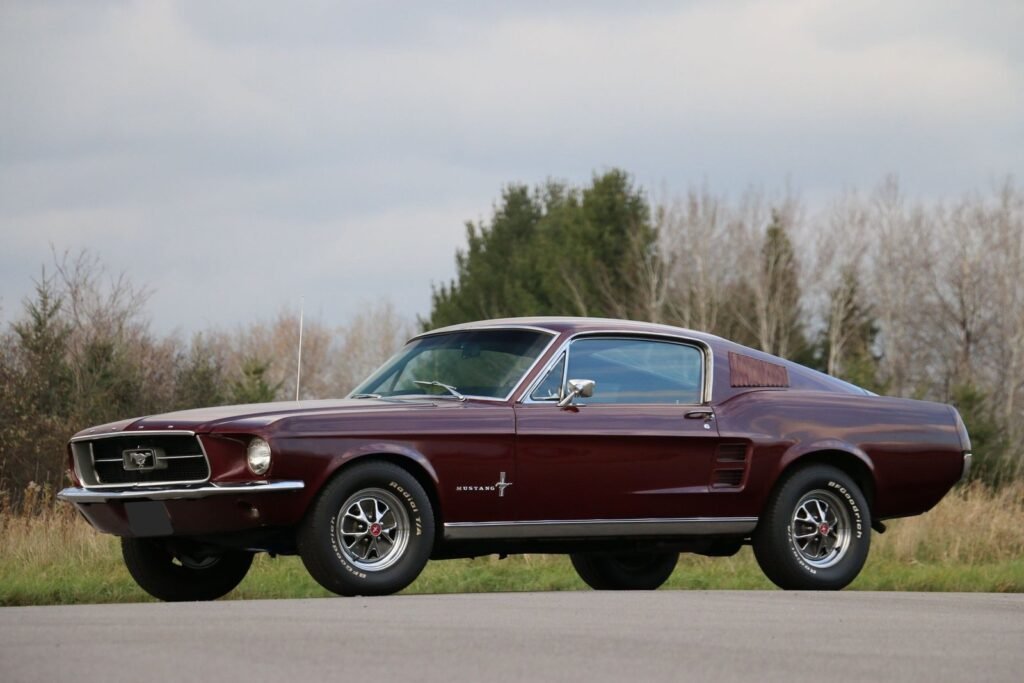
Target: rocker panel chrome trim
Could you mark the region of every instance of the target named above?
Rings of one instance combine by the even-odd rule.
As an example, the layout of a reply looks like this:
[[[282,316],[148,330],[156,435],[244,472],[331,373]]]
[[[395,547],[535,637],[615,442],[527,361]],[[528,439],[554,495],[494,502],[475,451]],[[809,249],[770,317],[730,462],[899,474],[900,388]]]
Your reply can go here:
[[[479,522],[457,522],[444,524],[444,536],[446,540],[462,540],[600,537],[627,535],[669,536],[744,535],[751,533],[756,528],[758,517],[702,517],[701,518],[556,520]]]

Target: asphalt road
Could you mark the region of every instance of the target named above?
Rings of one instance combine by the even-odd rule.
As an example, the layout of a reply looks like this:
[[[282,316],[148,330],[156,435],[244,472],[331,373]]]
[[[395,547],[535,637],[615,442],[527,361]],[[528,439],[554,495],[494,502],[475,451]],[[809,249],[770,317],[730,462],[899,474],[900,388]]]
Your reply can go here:
[[[505,593],[373,598],[0,608],[0,681],[148,682],[167,681],[338,681],[503,681],[508,680],[735,681],[1024,681],[1024,595],[966,594],[724,592],[662,591],[650,593]]]

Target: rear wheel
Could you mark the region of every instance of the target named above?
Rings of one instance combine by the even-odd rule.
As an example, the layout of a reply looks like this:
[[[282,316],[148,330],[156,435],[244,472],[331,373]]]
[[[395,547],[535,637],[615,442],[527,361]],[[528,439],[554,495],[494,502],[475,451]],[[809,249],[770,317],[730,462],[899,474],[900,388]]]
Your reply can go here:
[[[354,466],[344,471],[324,488],[307,516],[298,536],[300,557],[312,577],[325,588],[341,595],[383,595],[397,592],[409,585],[423,569],[432,551],[434,535],[433,514],[429,499],[419,482],[408,471],[389,463],[377,461]]]
[[[826,465],[811,465],[794,472],[781,482],[771,496],[753,537],[753,550],[761,569],[770,580],[781,588],[795,590],[837,590],[846,586],[856,578],[865,563],[869,551],[871,522],[869,509],[864,495],[854,480],[842,470]]]
[[[661,586],[672,574],[678,561],[678,552],[636,552],[634,553],[587,553],[570,555],[571,562],[580,577],[587,585],[596,590],[654,590]]]
[[[138,585],[151,595],[163,601],[205,601],[217,599],[234,589],[246,575],[253,561],[253,553],[238,551],[226,551],[220,554],[198,553],[189,553],[158,540],[146,538],[121,538],[123,559],[129,572]]]

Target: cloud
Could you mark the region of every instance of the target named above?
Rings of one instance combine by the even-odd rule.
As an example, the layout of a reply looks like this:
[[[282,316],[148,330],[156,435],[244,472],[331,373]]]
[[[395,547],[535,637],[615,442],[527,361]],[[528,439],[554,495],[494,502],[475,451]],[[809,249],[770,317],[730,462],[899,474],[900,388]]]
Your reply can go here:
[[[504,182],[540,182],[550,176],[584,182],[594,170],[621,165],[648,186],[676,189],[702,180],[723,191],[790,182],[812,199],[898,171],[911,191],[938,196],[969,190],[1005,173],[1020,173],[1024,128],[1024,52],[1011,28],[1023,18],[1019,3],[955,3],[939,11],[932,3],[688,2],[469,3],[462,5],[322,1],[289,5],[249,2],[5,3],[0,10],[0,289],[4,316],[12,315],[49,248],[89,246],[116,269],[154,287],[153,314],[163,329],[242,321],[316,291],[333,323],[340,323],[370,297],[389,297],[407,314],[427,312],[430,283],[450,279],[465,220],[487,215]]]

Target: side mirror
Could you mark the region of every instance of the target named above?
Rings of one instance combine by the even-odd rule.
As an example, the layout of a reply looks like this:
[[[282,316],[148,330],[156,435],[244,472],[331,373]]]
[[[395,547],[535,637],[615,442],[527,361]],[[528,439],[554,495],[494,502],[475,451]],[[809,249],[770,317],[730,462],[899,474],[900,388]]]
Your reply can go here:
[[[594,380],[584,379],[571,379],[567,381],[568,394],[557,403],[559,407],[564,408],[573,404],[574,400],[578,397],[592,397],[596,383]]]

